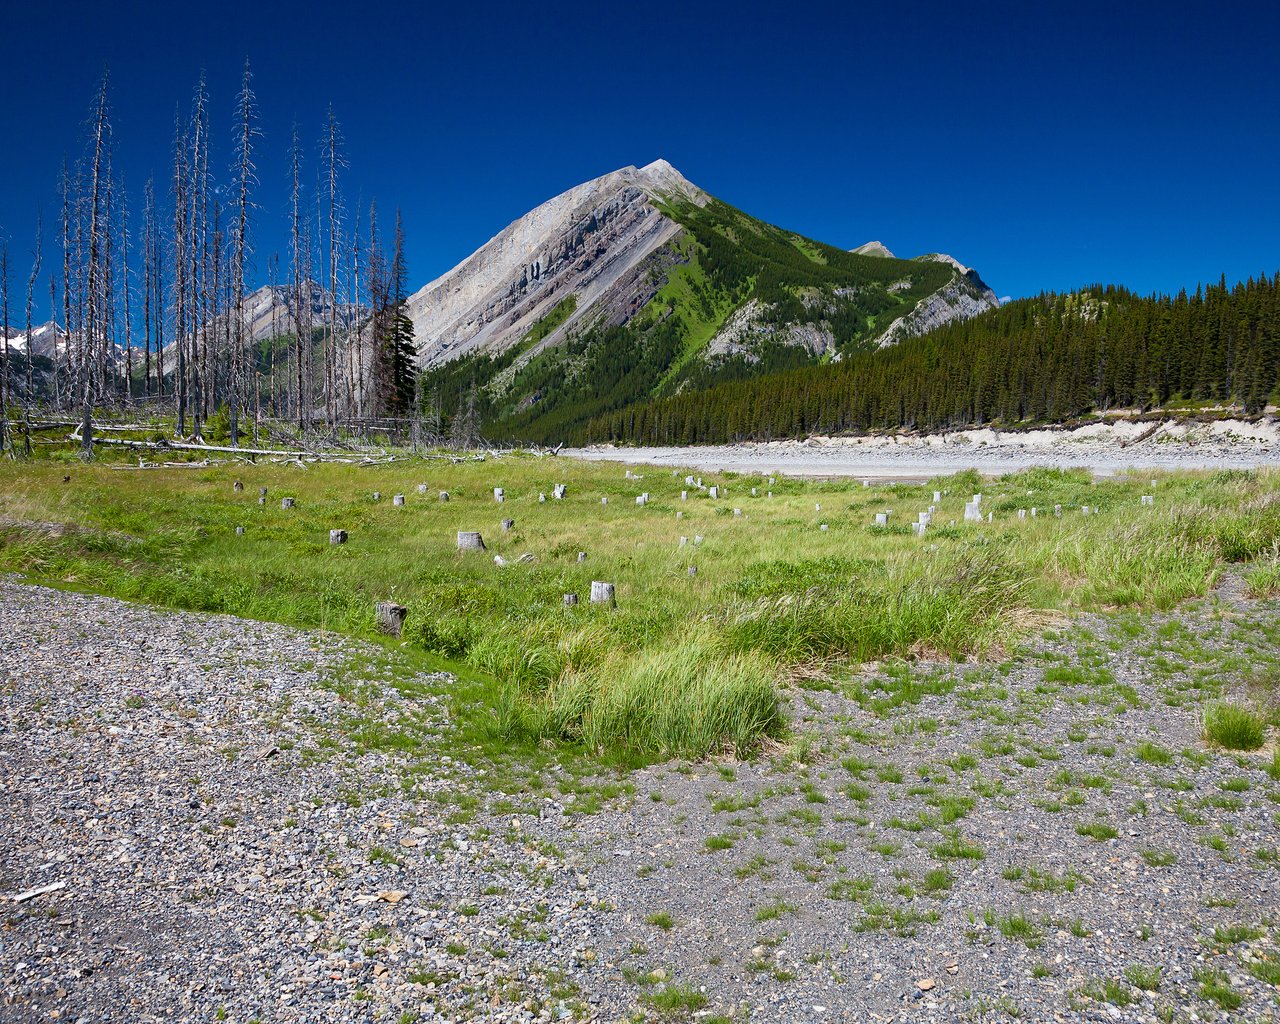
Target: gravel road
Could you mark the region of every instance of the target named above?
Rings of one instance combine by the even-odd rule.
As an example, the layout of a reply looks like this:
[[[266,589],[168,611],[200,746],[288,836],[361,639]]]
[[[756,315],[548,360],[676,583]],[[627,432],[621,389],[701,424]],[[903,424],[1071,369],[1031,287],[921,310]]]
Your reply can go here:
[[[753,763],[663,764],[621,776],[583,777],[553,761],[530,768],[526,792],[500,793],[490,772],[461,764],[449,739],[449,676],[413,677],[380,647],[266,624],[164,611],[0,580],[0,1021],[337,1021],[730,1019],[759,1021],[1194,1020],[1273,1021],[1280,1005],[1280,788],[1263,756],[1213,754],[1199,742],[1199,694],[1236,678],[1239,666],[1280,661],[1275,604],[1244,601],[1238,587],[1159,619],[1090,618],[1002,664],[916,665],[907,689],[897,668],[792,691],[795,742]]]

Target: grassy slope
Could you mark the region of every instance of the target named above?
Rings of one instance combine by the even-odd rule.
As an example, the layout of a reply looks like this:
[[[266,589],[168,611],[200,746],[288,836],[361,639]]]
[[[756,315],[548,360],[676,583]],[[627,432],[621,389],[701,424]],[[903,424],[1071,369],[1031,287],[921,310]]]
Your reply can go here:
[[[769,500],[765,481],[706,477],[729,490],[716,502],[695,491],[681,503],[682,480],[652,469],[641,483],[624,479],[621,467],[514,457],[477,463],[295,469],[259,466],[124,473],[100,466],[73,469],[69,486],[56,464],[0,468],[0,492],[9,525],[0,525],[0,566],[126,598],[361,634],[372,633],[374,601],[391,597],[411,607],[406,639],[425,651],[457,660],[498,681],[493,708],[503,734],[580,739],[590,748],[698,756],[727,742],[744,751],[783,728],[773,685],[804,669],[929,652],[957,655],[998,648],[1047,609],[1142,604],[1163,607],[1206,590],[1222,559],[1256,558],[1280,537],[1280,477],[1272,475],[1177,476],[1160,483],[1155,509],[1139,507],[1140,485],[1044,471],[1021,474],[983,488],[994,524],[938,526],[925,546],[902,526],[869,526],[875,511],[895,507],[899,524],[928,504],[933,485],[888,490],[779,480]],[[937,520],[961,519],[961,504],[979,483],[971,474],[935,485],[947,490]],[[461,557],[453,549],[458,529],[481,529],[491,553]],[[618,610],[586,606],[592,579],[617,584]],[[13,522],[64,522],[84,528],[56,538]],[[1014,511],[1063,504],[1065,517],[1018,520]],[[499,570],[491,554],[513,559],[529,551],[537,562]],[[555,481],[569,484],[568,500],[537,502]],[[328,545],[332,526],[351,532],[347,546]],[[584,604],[566,611],[563,593],[578,592]],[[402,509],[385,499],[398,490],[410,496]],[[681,536],[706,538],[701,546],[677,546]],[[643,486],[653,497],[643,508],[633,502]],[[297,508],[281,510],[282,495],[297,496]],[[267,505],[255,501],[259,485],[271,489]],[[507,489],[501,507],[491,498],[494,485]],[[513,533],[498,530],[502,517],[515,518]],[[1082,503],[1100,511],[1085,519]]]

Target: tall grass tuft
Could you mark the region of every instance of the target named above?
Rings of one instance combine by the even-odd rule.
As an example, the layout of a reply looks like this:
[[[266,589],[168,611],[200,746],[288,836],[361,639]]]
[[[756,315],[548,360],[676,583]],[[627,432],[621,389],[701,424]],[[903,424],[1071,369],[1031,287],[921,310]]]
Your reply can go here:
[[[1266,740],[1266,726],[1263,718],[1251,709],[1227,702],[1219,702],[1205,707],[1203,719],[1205,740],[1229,750],[1255,750],[1261,748]]]
[[[705,638],[691,638],[671,647],[629,658],[612,657],[592,672],[569,670],[544,692],[530,689],[508,693],[504,724],[543,737],[578,740],[591,750],[607,755],[625,752],[644,756],[697,758],[726,751],[743,756],[756,750],[763,739],[781,737],[785,722],[774,682],[777,667],[771,661],[743,655],[715,656]]]

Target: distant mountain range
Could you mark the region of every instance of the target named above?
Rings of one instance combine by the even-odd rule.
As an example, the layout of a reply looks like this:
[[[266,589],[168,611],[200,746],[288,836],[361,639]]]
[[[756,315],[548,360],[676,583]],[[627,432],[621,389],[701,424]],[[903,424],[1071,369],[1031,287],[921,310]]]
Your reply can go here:
[[[550,440],[572,425],[638,400],[690,392],[722,382],[845,357],[912,337],[998,306],[997,297],[976,272],[943,254],[900,260],[878,241],[848,252],[767,224],[713,197],[661,159],[642,168],[626,167],[568,190],[513,223],[448,273],[411,295],[408,305],[428,391],[438,391],[447,410],[475,382],[482,416],[492,434]]]

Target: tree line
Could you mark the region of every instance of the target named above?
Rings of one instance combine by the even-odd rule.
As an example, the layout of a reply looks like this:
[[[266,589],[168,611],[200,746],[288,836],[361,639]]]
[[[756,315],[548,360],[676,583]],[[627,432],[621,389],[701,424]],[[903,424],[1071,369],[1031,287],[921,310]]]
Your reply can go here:
[[[1121,287],[1098,285],[1077,292],[1040,294],[878,351],[856,354],[840,362],[723,383],[704,391],[642,401],[597,417],[564,437],[569,442],[716,443],[874,429],[948,430],[977,425],[1014,425],[1064,421],[1096,411],[1229,404],[1255,415],[1276,401],[1280,378],[1280,277],[1279,273],[1228,286],[1225,280],[1189,293],[1141,297]]]
[[[142,188],[140,218],[112,162],[115,151],[108,74],[95,91],[81,157],[63,162],[57,228],[59,260],[46,282],[55,340],[48,355],[33,352],[35,295],[43,265],[44,218],[37,217],[34,249],[21,314],[11,302],[11,258],[7,241],[0,249],[0,315],[3,328],[0,373],[0,450],[15,451],[14,420],[29,421],[37,410],[79,411],[85,453],[91,452],[94,410],[150,405],[173,410],[178,436],[201,438],[215,414],[225,420],[233,446],[249,428],[256,439],[264,418],[292,420],[300,431],[376,416],[406,415],[416,408],[413,325],[405,313],[407,270],[403,227],[398,210],[390,254],[379,232],[376,203],[354,211],[343,198],[347,164],[341,127],[331,106],[323,123],[315,169],[310,168],[298,125],[291,132],[288,269],[282,278],[279,252],[267,259],[271,324],[265,340],[249,321],[249,280],[253,271],[257,141],[261,135],[251,66],[247,59],[235,103],[228,175],[216,174],[211,99],[202,73],[186,116],[175,113],[171,165],[159,183],[153,174]],[[309,191],[303,179],[313,171],[317,185]]]

